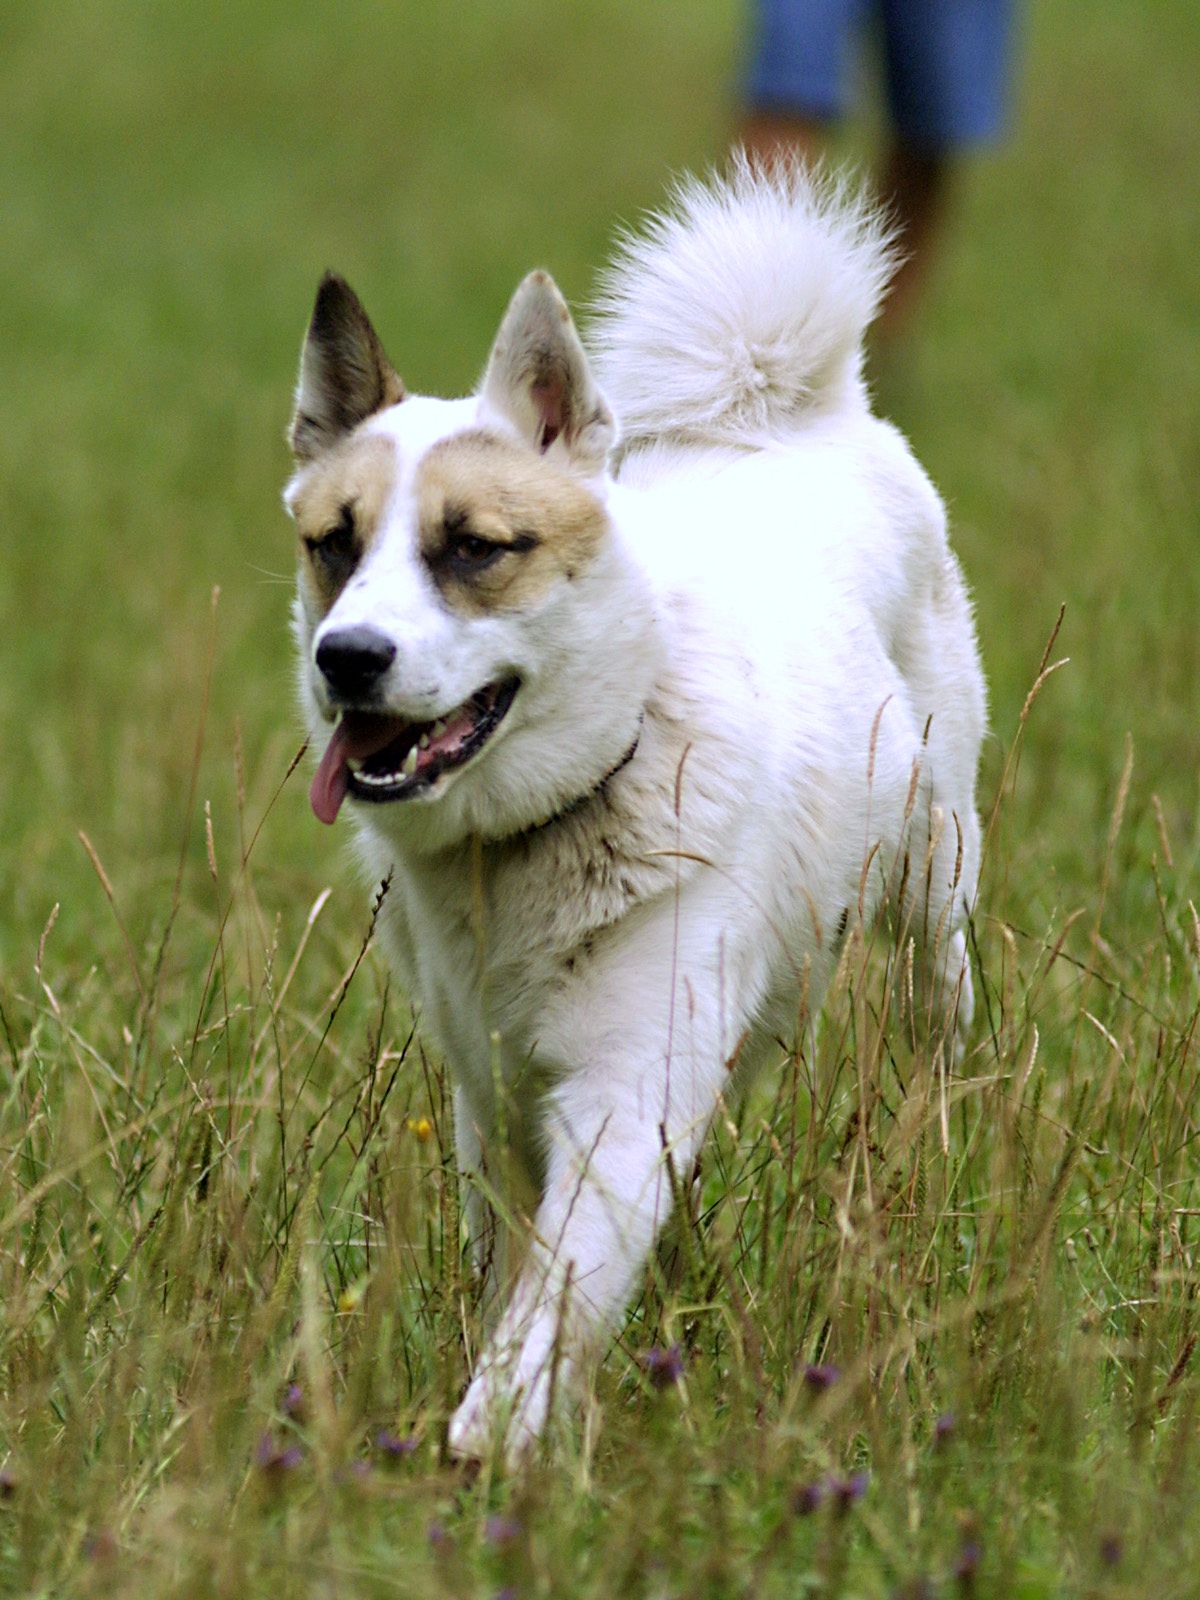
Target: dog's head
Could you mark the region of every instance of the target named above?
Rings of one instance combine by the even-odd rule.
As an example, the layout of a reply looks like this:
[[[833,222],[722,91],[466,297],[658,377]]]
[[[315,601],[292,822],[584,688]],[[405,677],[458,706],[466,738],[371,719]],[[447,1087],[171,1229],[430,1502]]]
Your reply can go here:
[[[537,271],[520,284],[501,326],[478,395],[459,401],[408,396],[353,290],[332,274],[323,279],[305,340],[290,440],[297,466],[284,497],[298,528],[300,572],[295,612],[303,694],[314,736],[329,734],[311,793],[316,816],[331,823],[348,796],[368,823],[430,847],[472,834],[495,837],[525,829],[576,799],[603,776],[632,736],[644,687],[629,666],[628,641],[640,607],[607,507],[606,460],[615,435],[612,417],[594,382],[568,309],[550,277]]]

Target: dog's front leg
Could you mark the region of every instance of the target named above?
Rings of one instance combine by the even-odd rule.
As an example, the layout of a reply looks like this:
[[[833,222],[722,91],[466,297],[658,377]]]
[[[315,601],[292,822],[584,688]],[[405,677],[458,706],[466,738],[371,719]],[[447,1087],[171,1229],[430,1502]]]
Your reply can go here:
[[[725,1079],[728,1038],[736,1037],[746,1008],[721,1002],[719,941],[706,921],[690,961],[670,962],[672,929],[656,951],[651,940],[637,940],[604,984],[591,983],[577,1006],[560,1013],[549,1033],[574,1041],[575,1061],[561,1069],[546,1109],[547,1175],[535,1222],[534,1238],[511,1297],[450,1428],[450,1447],[460,1455],[485,1456],[502,1429],[509,1462],[517,1461],[541,1433],[554,1397],[569,1394],[580,1365],[617,1323],[671,1206],[670,1162],[676,1173],[689,1174]]]
[[[477,1274],[484,1277],[491,1269],[494,1252],[494,1218],[484,1195],[483,1149],[491,1139],[491,1119],[484,1120],[479,1108],[464,1086],[460,1083],[454,1088],[454,1129],[461,1202],[466,1223],[470,1259]]]
[[[494,1098],[460,1082],[455,1088],[455,1140],[463,1213],[466,1224],[469,1254],[488,1312],[514,1272],[514,1234],[520,1220],[534,1214],[538,1195],[537,1164],[523,1105],[506,1097],[499,1115]]]

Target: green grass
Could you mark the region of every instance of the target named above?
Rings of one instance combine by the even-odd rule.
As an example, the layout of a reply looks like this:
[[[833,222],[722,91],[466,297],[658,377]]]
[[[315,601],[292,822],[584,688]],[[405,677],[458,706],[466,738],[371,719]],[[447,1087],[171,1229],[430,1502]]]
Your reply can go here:
[[[959,1072],[944,1072],[886,1016],[887,990],[904,979],[879,946],[848,961],[817,1041],[720,1127],[693,1217],[603,1365],[583,1416],[525,1481],[456,1475],[439,1446],[480,1329],[460,1254],[444,1066],[425,1050],[368,939],[369,898],[305,807],[286,628],[292,541],[278,502],[293,361],[318,273],[334,264],[358,286],[410,387],[450,393],[473,382],[512,284],[536,261],[584,300],[613,225],[657,201],[667,172],[719,156],[732,112],[738,13],[733,4],[408,6],[80,4],[10,7],[0,24],[3,239],[0,249],[0,729],[0,1469],[0,1590],[16,1595],[611,1596],[1193,1596],[1200,1591],[1197,1310],[1200,765],[1200,291],[1197,264],[1200,20],[1190,0],[1160,0],[1142,16],[1116,0],[1049,0],[1030,11],[1017,137],[964,173],[959,216],[921,338],[895,385],[894,408],[951,505],[993,692],[982,801],[995,812],[976,927],[983,1023]],[[678,1342],[684,1381],[657,1391],[637,1358]],[[862,1472],[866,1490],[806,1512],[805,1488]],[[1055,672],[1021,716],[1061,604]],[[803,1376],[810,1362],[841,1369],[824,1391]],[[414,1443],[395,1457],[377,1445],[381,1429]]]

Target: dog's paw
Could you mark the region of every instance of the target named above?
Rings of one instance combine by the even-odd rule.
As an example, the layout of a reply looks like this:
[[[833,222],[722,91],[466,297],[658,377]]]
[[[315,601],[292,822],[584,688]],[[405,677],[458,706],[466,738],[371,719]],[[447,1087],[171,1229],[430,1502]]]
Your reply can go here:
[[[528,1459],[544,1430],[549,1414],[554,1375],[547,1359],[529,1360],[524,1356],[511,1367],[484,1366],[470,1384],[448,1427],[448,1446],[451,1454],[462,1460],[488,1461],[499,1449],[508,1468],[515,1471]]]

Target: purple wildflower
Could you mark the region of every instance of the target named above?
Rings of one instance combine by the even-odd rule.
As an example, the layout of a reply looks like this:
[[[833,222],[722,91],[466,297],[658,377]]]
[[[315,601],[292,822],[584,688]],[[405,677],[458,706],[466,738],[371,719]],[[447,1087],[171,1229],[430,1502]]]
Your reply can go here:
[[[933,1432],[934,1449],[943,1447],[955,1431],[957,1424],[957,1419],[954,1412],[947,1411],[940,1414],[935,1420]]]
[[[0,1470],[0,1502],[7,1502],[13,1499],[17,1491],[17,1480],[15,1476],[8,1468]]]
[[[796,1516],[808,1516],[817,1510],[825,1497],[826,1487],[823,1482],[816,1481],[794,1487],[789,1497],[790,1508]]]
[[[823,1393],[832,1387],[841,1376],[840,1368],[833,1363],[807,1364],[803,1370],[804,1383],[814,1393]]]
[[[299,1445],[282,1446],[270,1433],[264,1433],[260,1438],[256,1447],[254,1457],[255,1463],[263,1472],[272,1476],[277,1476],[298,1466],[303,1458],[303,1451]]]
[[[115,1535],[108,1529],[100,1529],[87,1535],[83,1541],[82,1550],[85,1557],[95,1560],[106,1560],[117,1554],[118,1546]]]
[[[953,1570],[953,1574],[965,1591],[970,1591],[973,1587],[975,1576],[981,1560],[982,1550],[978,1540],[968,1537],[961,1546]]]
[[[304,1393],[300,1384],[293,1381],[286,1389],[281,1400],[281,1409],[288,1418],[299,1421],[303,1420],[306,1409]]]
[[[443,1523],[436,1519],[430,1522],[427,1531],[427,1539],[430,1546],[435,1552],[443,1554],[449,1553],[454,1548],[454,1541]]]
[[[869,1481],[869,1474],[864,1470],[845,1477],[832,1477],[828,1484],[829,1493],[839,1511],[844,1511],[865,1494]]]
[[[484,1533],[486,1540],[491,1544],[498,1547],[508,1546],[518,1539],[522,1531],[521,1523],[514,1517],[501,1514],[493,1514],[486,1519]]]
[[[374,1441],[375,1448],[383,1455],[392,1460],[407,1458],[415,1452],[419,1442],[415,1434],[400,1436],[390,1429],[384,1428],[376,1433]]]
[[[1123,1542],[1118,1534],[1108,1532],[1101,1537],[1099,1545],[1099,1553],[1102,1564],[1110,1568],[1114,1568],[1120,1564],[1123,1553]]]
[[[666,1348],[655,1346],[643,1353],[639,1360],[654,1389],[664,1390],[678,1383],[684,1373],[684,1358],[678,1342]]]

